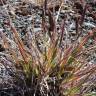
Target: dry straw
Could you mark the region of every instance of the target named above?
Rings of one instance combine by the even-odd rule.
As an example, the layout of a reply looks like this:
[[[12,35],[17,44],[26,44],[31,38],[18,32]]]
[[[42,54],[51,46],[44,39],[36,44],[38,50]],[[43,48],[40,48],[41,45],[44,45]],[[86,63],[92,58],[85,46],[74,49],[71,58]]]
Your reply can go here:
[[[25,0],[22,2],[32,3],[37,6],[42,6],[43,5],[45,0]],[[51,5],[49,6],[60,4],[62,0],[47,0],[48,5]]]
[[[43,5],[43,4],[45,0],[24,0],[23,2],[29,3],[33,3],[32,4],[40,6]]]

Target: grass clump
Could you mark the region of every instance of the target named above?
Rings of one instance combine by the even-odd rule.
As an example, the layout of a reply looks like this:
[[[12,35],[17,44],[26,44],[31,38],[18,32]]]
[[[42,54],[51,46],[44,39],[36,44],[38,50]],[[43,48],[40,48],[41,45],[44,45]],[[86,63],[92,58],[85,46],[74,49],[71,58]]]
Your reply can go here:
[[[80,31],[78,27],[76,29],[77,33],[77,37],[75,41],[70,43],[70,39],[67,38],[66,27],[65,25],[66,17],[64,17],[62,26],[60,29],[60,34],[58,31],[56,27],[57,20],[55,23],[54,17],[51,12],[50,10],[43,10],[42,21],[42,30],[43,31],[39,32],[39,36],[37,33],[33,36],[30,31],[26,33],[26,38],[27,40],[25,45],[16,29],[10,21],[9,25],[11,29],[11,34],[13,34],[13,41],[16,46],[16,49],[13,49],[9,44],[9,38],[2,33],[1,36],[2,37],[5,48],[7,51],[1,59],[0,57],[0,63],[2,63],[5,67],[11,79],[7,82],[8,86],[9,86],[7,90],[2,89],[2,94],[10,94],[13,96],[85,96],[95,96],[93,92],[92,95],[84,95],[87,94],[87,88],[91,87],[90,83],[95,83],[90,80],[90,79],[92,75],[94,75],[96,69],[96,65],[94,64],[93,64],[89,67],[87,63],[88,63],[84,55],[93,50],[94,50],[95,46],[89,47],[86,48],[85,46],[89,39],[93,37],[96,32],[95,30],[91,30],[93,31],[87,33],[85,36],[81,37],[81,33],[82,29]],[[85,12],[84,8],[84,13],[82,19],[82,21],[78,22],[76,26],[80,25],[82,27]],[[46,21],[46,14],[48,14],[48,22],[47,22]],[[47,23],[50,25],[48,26],[47,27]],[[81,38],[81,40],[78,39]],[[65,34],[65,39],[64,37]]]

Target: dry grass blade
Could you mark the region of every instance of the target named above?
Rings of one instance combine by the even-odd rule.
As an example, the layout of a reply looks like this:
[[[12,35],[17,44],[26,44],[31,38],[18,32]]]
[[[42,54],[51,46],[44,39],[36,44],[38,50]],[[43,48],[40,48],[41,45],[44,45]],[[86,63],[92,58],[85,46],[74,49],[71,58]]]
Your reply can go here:
[[[59,66],[64,66],[67,62],[71,53],[72,49],[72,46],[70,47],[69,48],[65,50],[65,53],[63,59],[61,59],[59,63],[61,65]]]
[[[14,33],[16,42],[19,48],[21,54],[26,64],[28,63],[28,61],[27,58],[28,60],[27,53],[25,51],[23,42],[21,41],[23,40],[20,40],[18,33],[15,27],[12,26],[14,25],[10,25],[12,32]]]
[[[50,10],[48,11],[49,21],[49,26],[50,24],[49,31],[50,31],[54,32],[55,26],[54,20]]]
[[[64,18],[61,30],[60,42],[59,46],[61,46],[62,42],[65,29],[65,20]]]
[[[86,4],[84,7],[83,12],[81,18],[80,26],[81,24],[81,27],[84,21],[85,15],[85,14],[87,10],[88,5]]]
[[[16,54],[16,53],[10,46],[9,41],[8,43],[9,40],[2,31],[1,34],[4,44],[4,48],[9,51],[10,55],[12,56],[13,60],[15,60],[17,64],[19,64]]]

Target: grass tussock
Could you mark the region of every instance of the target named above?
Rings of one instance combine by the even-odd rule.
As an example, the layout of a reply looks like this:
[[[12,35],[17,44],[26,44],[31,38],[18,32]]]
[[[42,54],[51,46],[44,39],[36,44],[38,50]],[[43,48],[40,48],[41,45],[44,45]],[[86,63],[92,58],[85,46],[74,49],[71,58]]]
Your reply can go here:
[[[2,94],[16,94],[13,96],[96,96],[92,93],[88,94],[88,88],[91,88],[91,84],[95,83],[91,80],[91,76],[95,74],[96,70],[96,64],[93,64],[89,67],[87,59],[85,55],[89,53],[96,48],[94,44],[92,47],[85,47],[86,44],[90,38],[95,38],[96,31],[95,28],[82,37],[81,38],[82,30],[82,25],[84,21],[84,18],[86,10],[86,4],[84,8],[80,22],[78,18],[74,19],[76,20],[76,35],[77,37],[75,41],[70,43],[67,41],[66,27],[65,25],[66,17],[62,20],[62,24],[60,28],[60,34],[58,31],[56,27],[56,23],[53,16],[51,11],[44,9],[42,13],[44,13],[42,17],[42,27],[43,31],[39,33],[39,35],[35,34],[32,36],[31,32],[27,32],[26,35],[26,44],[24,44],[24,42],[21,38],[18,31],[16,29],[14,25],[13,27],[12,21],[9,25],[10,29],[11,27],[11,32],[10,32],[13,36],[14,40],[10,40],[4,33],[0,34],[1,38],[2,36],[4,46],[7,51],[7,52],[3,54],[2,58],[0,58],[0,63],[4,65],[8,73],[11,78],[8,82],[9,90],[11,87],[11,91],[7,91],[7,90],[2,91]],[[14,42],[16,48],[11,48],[13,47],[9,45],[9,41]],[[48,22],[47,22],[46,21],[46,14],[48,14]],[[48,26],[47,27],[47,23],[50,25]],[[64,36],[65,34],[65,38],[64,40]],[[81,29],[79,27],[80,25]],[[46,8],[46,4],[45,7]]]

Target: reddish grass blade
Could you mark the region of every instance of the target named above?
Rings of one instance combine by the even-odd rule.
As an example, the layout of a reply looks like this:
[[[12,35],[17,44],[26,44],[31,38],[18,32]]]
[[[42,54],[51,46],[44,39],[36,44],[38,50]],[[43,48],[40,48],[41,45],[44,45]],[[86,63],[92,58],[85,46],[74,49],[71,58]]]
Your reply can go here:
[[[59,45],[60,47],[63,39],[64,32],[65,30],[64,31],[65,27],[65,20],[64,18],[61,30],[60,42]]]
[[[23,40],[20,40],[18,33],[16,29],[16,28],[11,25],[10,26],[13,33],[14,33],[16,42],[19,48],[19,49],[24,61],[25,61],[26,65],[28,63],[27,59],[29,58],[25,56],[27,55],[24,49],[24,45],[22,41]]]
[[[64,56],[65,57],[61,60],[60,60],[59,64],[61,65],[59,66],[65,66],[63,65],[67,64],[68,59],[71,53],[73,47],[72,46],[67,49],[66,50]]]

